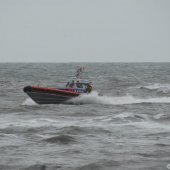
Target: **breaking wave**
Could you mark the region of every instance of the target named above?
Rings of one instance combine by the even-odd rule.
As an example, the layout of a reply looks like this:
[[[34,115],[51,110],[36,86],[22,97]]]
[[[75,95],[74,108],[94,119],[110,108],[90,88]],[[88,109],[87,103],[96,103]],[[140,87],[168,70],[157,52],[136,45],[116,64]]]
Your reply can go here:
[[[152,84],[144,86],[140,86],[139,88],[142,88],[150,90],[155,90],[160,91],[166,93],[166,92],[170,92],[170,84],[166,84],[154,83],[156,84]]]
[[[170,97],[166,97],[148,98],[137,98],[133,96],[123,96],[119,97],[107,96],[100,96],[97,92],[93,92],[90,94],[84,94],[80,96],[70,100],[69,103],[76,104],[98,104],[113,105],[117,105],[132,104],[149,103],[170,103]]]

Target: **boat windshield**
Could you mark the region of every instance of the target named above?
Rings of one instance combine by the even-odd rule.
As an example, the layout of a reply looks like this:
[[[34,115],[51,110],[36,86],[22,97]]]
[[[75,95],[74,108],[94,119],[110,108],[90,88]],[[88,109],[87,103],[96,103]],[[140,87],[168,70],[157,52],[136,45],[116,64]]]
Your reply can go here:
[[[69,82],[66,84],[67,89],[68,88],[74,88],[87,89],[88,86],[93,86],[90,84],[92,83],[86,80],[87,81],[78,81],[80,80],[76,81],[73,80]]]

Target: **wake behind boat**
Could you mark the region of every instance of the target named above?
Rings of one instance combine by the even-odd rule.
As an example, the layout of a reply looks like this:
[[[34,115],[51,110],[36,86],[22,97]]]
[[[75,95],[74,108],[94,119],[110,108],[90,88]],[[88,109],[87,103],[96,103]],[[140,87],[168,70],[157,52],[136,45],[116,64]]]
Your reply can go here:
[[[36,86],[28,86],[24,87],[23,91],[32,99],[37,103],[40,104],[59,104],[64,103],[69,100],[82,94],[86,94],[91,93],[92,89],[92,85],[90,81],[85,79],[81,79],[81,75],[83,71],[83,68],[78,68],[77,72],[76,73],[76,78],[69,81],[65,84],[65,87],[61,88],[44,87]]]

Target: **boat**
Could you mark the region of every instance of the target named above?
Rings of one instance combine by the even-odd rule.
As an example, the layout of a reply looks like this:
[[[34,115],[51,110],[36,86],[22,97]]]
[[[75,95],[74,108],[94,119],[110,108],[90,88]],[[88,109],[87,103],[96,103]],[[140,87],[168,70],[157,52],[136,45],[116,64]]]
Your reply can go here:
[[[71,99],[79,96],[82,94],[88,94],[92,92],[92,82],[86,79],[82,79],[81,76],[84,69],[85,68],[79,67],[81,68],[78,68],[76,73],[76,77],[65,83],[64,87],[60,88],[50,87],[32,86],[27,86],[23,88],[23,91],[34,101],[39,104],[60,104],[65,103]]]

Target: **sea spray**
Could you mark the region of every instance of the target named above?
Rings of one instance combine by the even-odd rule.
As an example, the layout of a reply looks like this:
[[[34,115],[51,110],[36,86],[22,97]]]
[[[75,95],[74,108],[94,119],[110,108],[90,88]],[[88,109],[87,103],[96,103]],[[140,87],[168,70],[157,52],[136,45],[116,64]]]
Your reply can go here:
[[[34,106],[38,104],[34,102],[31,98],[27,98],[22,104],[23,105],[33,106],[32,105]]]
[[[96,104],[113,105],[120,105],[131,104],[148,103],[170,103],[170,97],[166,97],[152,98],[139,98],[132,96],[126,95],[128,96],[119,96],[121,97],[113,96],[104,96],[106,95],[101,96],[98,94],[99,93],[95,91],[90,94],[84,94],[78,97],[71,99],[69,102],[73,104]]]

